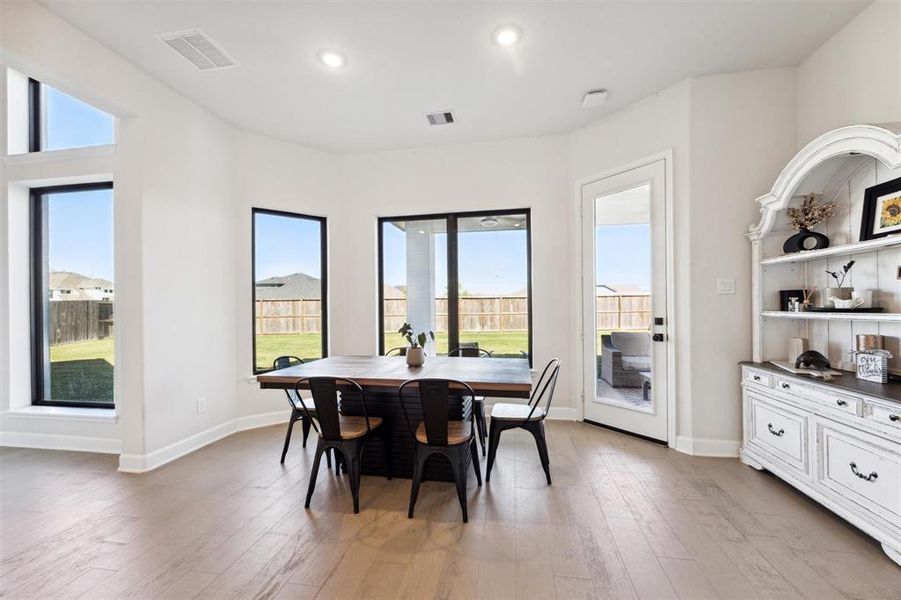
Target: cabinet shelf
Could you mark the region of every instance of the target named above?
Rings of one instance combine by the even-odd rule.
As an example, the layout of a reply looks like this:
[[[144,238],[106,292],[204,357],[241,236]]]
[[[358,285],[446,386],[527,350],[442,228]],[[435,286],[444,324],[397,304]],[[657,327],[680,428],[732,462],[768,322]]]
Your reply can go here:
[[[797,319],[800,320],[837,320],[858,321],[881,322],[901,322],[901,313],[871,313],[849,312],[845,313],[841,312],[802,312],[780,311],[762,311],[761,316],[765,318]]]
[[[782,255],[761,260],[761,265],[765,265],[804,262],[832,256],[848,255],[873,251],[883,248],[901,245],[901,235],[897,235],[849,244],[834,246],[819,250],[812,250]]]

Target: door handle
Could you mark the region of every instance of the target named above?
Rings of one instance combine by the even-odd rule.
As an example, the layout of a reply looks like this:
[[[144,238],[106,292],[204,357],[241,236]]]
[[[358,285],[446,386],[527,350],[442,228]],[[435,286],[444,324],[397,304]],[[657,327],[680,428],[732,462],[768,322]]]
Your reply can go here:
[[[652,340],[656,342],[661,342],[665,340],[665,334],[661,333],[656,333],[652,334]]]

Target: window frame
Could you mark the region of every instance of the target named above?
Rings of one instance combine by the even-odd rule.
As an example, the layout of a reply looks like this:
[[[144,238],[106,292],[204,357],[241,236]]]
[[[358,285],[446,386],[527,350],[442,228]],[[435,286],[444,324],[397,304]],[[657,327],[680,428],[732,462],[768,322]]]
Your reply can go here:
[[[28,143],[29,153],[38,152],[42,152],[42,103],[41,84],[38,80],[29,77],[28,82]]]
[[[329,327],[328,316],[328,268],[327,217],[267,208],[252,207],[251,212],[251,289],[252,293],[251,318],[252,366],[254,376],[274,370],[270,368],[261,369],[257,367],[256,324],[256,219],[257,214],[302,219],[318,222],[320,227],[321,316],[321,330],[322,358],[328,357],[328,331]]]
[[[30,277],[31,337],[31,375],[32,405],[80,408],[100,408],[113,410],[116,408],[115,383],[114,387],[113,402],[71,401],[60,401],[45,398],[44,381],[44,364],[45,348],[49,352],[45,331],[44,314],[44,302],[49,303],[49,289],[45,291],[45,274],[43,270],[44,247],[43,230],[43,197],[52,194],[102,190],[107,189],[113,191],[115,184],[111,181],[36,187],[29,190]],[[114,222],[113,239],[115,245],[115,224]],[[116,377],[114,364],[113,376],[115,381]]]
[[[378,353],[383,356],[386,350],[384,340],[385,335],[384,326],[384,247],[383,230],[385,222],[445,219],[447,230],[448,342],[448,349],[459,348],[459,313],[458,240],[457,221],[462,218],[493,216],[516,215],[524,214],[526,219],[527,313],[528,337],[528,359],[530,368],[533,364],[532,250],[531,208],[488,210],[380,217],[377,218],[378,256]]]

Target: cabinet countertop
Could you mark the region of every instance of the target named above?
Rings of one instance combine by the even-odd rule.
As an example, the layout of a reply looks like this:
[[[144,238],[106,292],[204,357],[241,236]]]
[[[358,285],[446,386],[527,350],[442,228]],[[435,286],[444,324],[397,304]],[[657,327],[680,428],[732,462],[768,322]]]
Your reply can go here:
[[[840,390],[873,397],[884,400],[901,404],[901,382],[891,380],[885,384],[870,382],[858,379],[853,371],[841,371],[843,375],[834,377],[830,382],[819,378],[807,375],[793,374],[769,362],[741,361],[740,365],[762,370],[789,377],[811,381],[811,382]]]

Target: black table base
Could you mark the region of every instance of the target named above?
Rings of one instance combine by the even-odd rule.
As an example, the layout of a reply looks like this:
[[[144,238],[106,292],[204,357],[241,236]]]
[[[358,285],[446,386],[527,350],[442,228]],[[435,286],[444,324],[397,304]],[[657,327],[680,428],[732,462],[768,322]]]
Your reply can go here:
[[[366,390],[366,405],[369,416],[378,416],[385,420],[381,427],[388,427],[391,446],[391,471],[392,477],[412,479],[415,448],[416,442],[411,435],[403,414],[397,392],[389,393]],[[384,457],[381,444],[378,440],[373,440],[364,447],[361,468],[363,474],[375,476],[384,476]],[[427,460],[424,475],[424,480],[454,481],[450,464],[446,458],[440,455],[434,455]],[[469,419],[471,410],[471,398],[452,397],[449,407],[449,418],[454,420]],[[350,416],[363,416],[359,394],[342,392],[341,403],[341,413]],[[414,428],[422,419],[422,412],[418,397],[404,398],[404,403]]]

